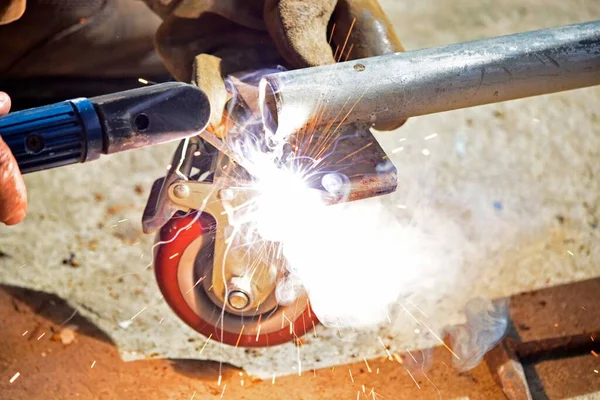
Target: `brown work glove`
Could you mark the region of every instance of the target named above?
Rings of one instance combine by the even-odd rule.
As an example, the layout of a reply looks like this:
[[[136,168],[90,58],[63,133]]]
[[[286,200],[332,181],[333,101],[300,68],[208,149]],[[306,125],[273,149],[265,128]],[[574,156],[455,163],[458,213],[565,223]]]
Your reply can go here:
[[[11,151],[0,136],[0,222],[10,225],[16,224],[22,221],[25,216],[27,205],[26,189],[16,161]],[[0,116],[7,114],[10,111],[11,101],[8,95],[4,92],[0,92]]]
[[[156,38],[157,49],[171,73],[179,80],[194,82],[206,92],[213,108],[209,129],[218,135],[222,135],[223,110],[229,97],[222,79],[232,73],[282,65],[291,69],[322,65],[350,59],[356,59],[403,51],[402,46],[391,24],[376,0],[223,0],[219,1],[185,0],[175,3],[148,1],[149,5],[164,19]],[[391,130],[403,124],[404,120],[397,123],[374,127],[378,129]]]

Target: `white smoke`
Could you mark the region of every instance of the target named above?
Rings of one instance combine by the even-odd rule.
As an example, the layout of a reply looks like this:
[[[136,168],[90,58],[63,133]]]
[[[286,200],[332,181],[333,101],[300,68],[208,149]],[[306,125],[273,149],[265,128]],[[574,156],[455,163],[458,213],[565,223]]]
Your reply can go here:
[[[447,328],[447,332],[450,337],[453,350],[458,356],[458,358],[453,358],[453,362],[456,368],[463,371],[469,370],[475,367],[480,363],[487,352],[501,341],[508,327],[507,301],[498,301],[494,303],[484,299],[478,298],[468,302],[465,308],[465,312],[467,321],[463,324]]]
[[[250,220],[263,240],[280,244],[287,263],[289,275],[278,283],[276,294],[280,304],[291,304],[303,289],[307,292],[314,312],[324,325],[332,327],[371,327],[390,320],[399,301],[418,293],[439,299],[461,279],[470,279],[464,273],[464,258],[472,251],[470,242],[461,226],[461,218],[438,212],[439,204],[428,198],[428,193],[411,191],[411,182],[400,182],[406,204],[410,205],[410,217],[399,219],[388,196],[335,205],[326,205],[318,194],[306,185],[317,171],[294,162],[294,152],[289,143],[290,130],[303,125],[308,117],[300,110],[284,110],[279,115],[280,129],[275,132],[262,132],[262,136],[247,133],[256,129],[256,122],[262,114],[253,106],[252,115],[244,126],[230,133],[227,138],[229,146],[249,161],[249,172],[255,178],[254,187],[258,194],[245,220]],[[482,303],[473,303],[467,308],[467,327],[449,331],[463,361],[459,368],[466,369],[477,364],[485,352],[503,336],[506,325],[506,315],[501,307],[487,311]],[[243,99],[257,99],[258,80],[265,70],[232,81],[232,88],[243,86]],[[478,236],[487,230],[494,233],[487,214],[480,219],[486,223],[470,233]],[[336,186],[339,182],[331,176],[322,181],[324,187]],[[464,206],[475,212],[481,208]],[[414,180],[423,176],[415,174]]]

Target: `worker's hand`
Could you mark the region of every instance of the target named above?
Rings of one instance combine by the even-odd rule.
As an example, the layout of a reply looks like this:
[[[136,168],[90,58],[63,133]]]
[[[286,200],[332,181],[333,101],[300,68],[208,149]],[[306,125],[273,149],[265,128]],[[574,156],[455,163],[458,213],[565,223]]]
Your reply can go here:
[[[213,110],[209,129],[219,135],[223,117],[223,111],[229,96],[225,88],[223,78],[235,72],[255,70],[271,66],[282,65],[291,69],[322,65],[342,61],[404,51],[391,24],[376,0],[225,0],[214,2],[199,0],[184,0],[171,9],[154,0],[146,0],[165,20],[157,33],[157,48],[167,67],[176,78],[183,81],[193,81],[207,93]],[[390,131],[403,124],[404,120],[392,124],[374,127]]]
[[[24,219],[26,213],[27,205],[26,189],[16,161],[7,145],[0,136],[0,222],[10,225],[16,224],[20,222]],[[7,114],[10,110],[11,102],[10,98],[5,92],[0,92],[0,116]]]

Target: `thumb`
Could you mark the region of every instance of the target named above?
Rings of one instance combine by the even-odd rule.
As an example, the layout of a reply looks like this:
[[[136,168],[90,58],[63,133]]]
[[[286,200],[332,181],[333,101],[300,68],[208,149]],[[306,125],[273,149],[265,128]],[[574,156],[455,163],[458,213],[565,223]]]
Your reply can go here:
[[[27,207],[26,189],[17,164],[10,150],[0,136],[0,222],[10,225],[16,224],[20,222],[24,219]]]
[[[19,223],[25,216],[27,206],[26,189],[17,164],[11,151],[0,136],[0,222],[10,225]],[[0,116],[8,113],[11,106],[11,101],[9,96],[5,92],[0,92]]]
[[[332,51],[327,39],[327,27],[338,0],[265,0],[264,18],[269,32],[280,54],[294,68],[300,68],[334,63]]]
[[[4,92],[0,92],[0,116],[7,114],[10,110],[11,106],[11,100],[9,96]]]

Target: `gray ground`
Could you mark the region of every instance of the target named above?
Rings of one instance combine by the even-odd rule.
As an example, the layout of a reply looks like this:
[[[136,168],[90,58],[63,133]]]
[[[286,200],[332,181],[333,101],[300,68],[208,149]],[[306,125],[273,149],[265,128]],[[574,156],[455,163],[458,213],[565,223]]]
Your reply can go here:
[[[600,90],[596,88],[417,118],[396,132],[377,135],[382,145],[391,154],[401,177],[397,193],[381,201],[403,224],[436,240],[434,260],[420,278],[406,289],[402,304],[423,322],[418,326],[408,314],[401,311],[392,325],[386,324],[378,331],[363,331],[319,329],[318,338],[310,338],[300,353],[303,369],[348,362],[354,359],[385,354],[377,336],[397,350],[437,344],[435,335],[425,333],[427,327],[438,333],[445,325],[461,322],[463,305],[472,297],[496,298],[525,290],[594,277],[600,273],[597,219],[600,140]],[[174,146],[169,146],[115,156],[97,162],[27,176],[30,209],[26,222],[14,228],[0,228],[0,249],[11,256],[0,258],[0,282],[58,293],[106,332],[119,346],[124,359],[170,356],[222,360],[244,367],[249,374],[264,376],[293,372],[298,366],[297,347],[290,345],[254,352],[222,347],[211,341],[200,355],[205,340],[179,321],[161,300],[151,269],[145,269],[150,261],[153,238],[141,233],[140,218],[151,183],[166,171]],[[593,0],[501,0],[422,0],[418,2],[394,0],[381,1],[409,50],[600,18],[600,2]],[[400,254],[390,267],[402,268],[407,255]],[[78,267],[62,264],[74,252]]]

